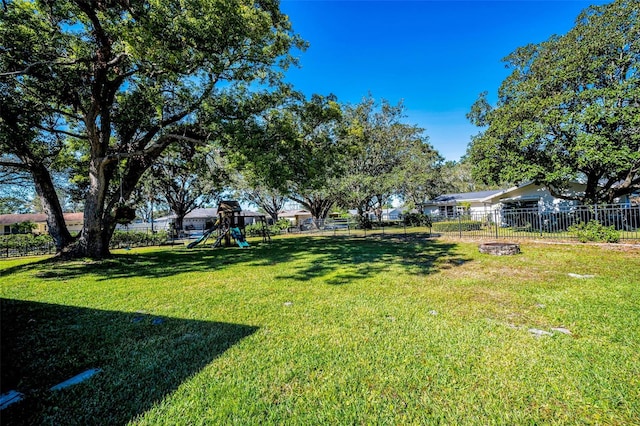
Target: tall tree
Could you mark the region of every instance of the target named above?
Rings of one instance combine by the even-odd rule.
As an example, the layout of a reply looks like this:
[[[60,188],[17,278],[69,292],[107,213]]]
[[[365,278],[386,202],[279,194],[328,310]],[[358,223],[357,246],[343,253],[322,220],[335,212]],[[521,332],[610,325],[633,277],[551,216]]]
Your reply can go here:
[[[427,200],[431,199],[445,192],[448,187],[443,170],[444,166],[442,156],[427,142],[426,135],[420,139],[417,139],[412,146],[407,157],[398,171],[400,184],[397,193],[405,203],[405,207],[417,208]]]
[[[270,190],[279,192],[308,209],[315,219],[325,219],[336,200],[332,180],[341,174],[345,165],[343,158],[345,152],[338,143],[337,130],[341,117],[341,108],[334,96],[313,95],[308,101],[298,94],[292,94],[287,103],[278,108],[271,109],[250,123],[246,123],[235,138],[242,138],[243,142],[232,154],[240,167],[251,176],[260,176],[261,183]]]
[[[254,175],[249,170],[245,170],[243,174],[237,173],[233,180],[231,185],[235,188],[240,198],[245,201],[253,204],[257,206],[268,215],[275,224],[278,220],[278,216],[288,199],[281,191],[272,187],[264,181],[261,176]]]
[[[441,191],[437,195],[445,193],[461,193],[481,191],[510,187],[514,186],[508,182],[502,182],[495,184],[487,184],[475,178],[473,172],[473,165],[468,157],[464,156],[460,161],[448,161],[443,164],[441,171],[443,186]]]
[[[209,146],[202,147],[191,144],[184,144],[167,149],[163,155],[150,169],[150,178],[152,182],[152,186],[158,190],[157,196],[167,205],[175,215],[174,228],[182,231],[184,217],[193,210],[213,201],[218,201],[229,180],[223,167],[218,149],[213,149]]]
[[[381,211],[393,195],[416,196],[437,178],[437,169],[442,160],[438,153],[431,147],[423,129],[402,122],[404,115],[403,104],[393,105],[384,100],[379,104],[369,95],[359,104],[347,108],[343,122],[342,138],[348,147],[347,166],[348,171],[339,182],[340,201],[343,206],[350,208],[356,207],[360,216],[373,209],[380,212],[377,219],[381,220]]]
[[[468,116],[477,125],[486,129],[472,140],[469,154],[476,176],[488,183],[533,181],[547,186],[554,195],[588,203],[613,202],[616,198],[640,189],[640,9],[638,0],[618,0],[610,4],[589,7],[580,14],[573,29],[563,36],[554,36],[544,42],[519,48],[505,59],[512,72],[502,84],[498,93],[498,102],[495,108],[489,104],[485,93],[477,100]],[[585,194],[569,194],[565,190],[570,180],[579,180],[586,184]]]
[[[304,48],[304,44],[292,31],[288,18],[282,14],[276,0],[197,0],[187,3],[171,0],[157,2],[116,0],[111,2],[79,0],[36,1],[15,0],[4,3],[0,19],[0,151],[12,156],[4,165],[29,170],[49,218],[49,229],[59,249],[72,255],[99,258],[109,255],[108,245],[115,226],[114,211],[121,197],[127,200],[140,178],[170,144],[205,140],[212,135],[201,128],[202,120],[220,119],[211,111],[221,111],[229,94],[256,81],[262,87],[278,83],[281,71],[294,60],[288,53],[293,46]],[[49,165],[65,150],[69,137],[81,142],[88,157],[85,172],[88,182],[84,203],[84,224],[79,239],[73,239],[66,228]],[[220,108],[210,108],[213,102]]]

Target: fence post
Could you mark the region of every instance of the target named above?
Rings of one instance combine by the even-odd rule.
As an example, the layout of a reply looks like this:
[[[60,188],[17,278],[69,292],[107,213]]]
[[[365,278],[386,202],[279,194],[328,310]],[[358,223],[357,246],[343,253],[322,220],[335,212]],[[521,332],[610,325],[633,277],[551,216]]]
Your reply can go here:
[[[543,230],[542,225],[543,227],[542,218],[542,213],[540,204],[538,204],[538,212],[539,226],[540,234],[541,238],[543,234]]]
[[[459,238],[462,238],[462,234],[461,219],[461,215],[458,214],[458,218],[459,232]]]
[[[500,238],[499,237],[499,233],[498,216],[498,211],[496,210],[494,210],[494,217],[495,235],[496,239]]]

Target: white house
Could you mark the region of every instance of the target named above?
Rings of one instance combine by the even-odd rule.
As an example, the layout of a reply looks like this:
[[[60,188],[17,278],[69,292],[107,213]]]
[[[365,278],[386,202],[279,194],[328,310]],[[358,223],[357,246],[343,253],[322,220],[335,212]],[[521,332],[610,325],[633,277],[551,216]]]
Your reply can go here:
[[[213,225],[218,218],[218,208],[199,208],[192,211],[185,216],[183,222],[183,229],[191,231],[201,231],[207,229]],[[176,217],[174,213],[154,220],[154,228],[158,230],[169,230],[173,224]],[[245,225],[250,225],[258,222],[260,217],[265,215],[251,211],[243,211],[239,214],[244,217],[244,221]]]
[[[292,226],[299,226],[303,224],[307,220],[312,219],[312,215],[309,211],[302,209],[297,209],[295,210],[287,210],[279,212],[278,217],[282,219],[286,219],[290,221]]]
[[[544,186],[528,182],[507,189],[455,194],[445,194],[435,198],[423,204],[423,213],[445,217],[455,217],[460,214],[468,214],[472,216],[479,214],[485,214],[506,209],[510,210],[519,209],[530,209],[534,208],[541,212],[553,212],[566,211],[577,205],[576,201],[556,197]],[[577,183],[571,183],[565,191],[567,195],[577,195],[584,193],[585,185]]]
[[[491,211],[491,197],[505,191],[499,190],[489,190],[477,192],[461,193],[444,194],[422,204],[422,213],[434,216],[447,217],[455,217],[461,214],[472,214],[470,215],[485,213]]]
[[[378,220],[378,213],[381,213],[381,219],[384,221],[389,221],[400,220],[405,209],[397,208],[385,208],[380,211],[376,211],[374,210],[366,212],[365,215],[367,217],[371,220],[376,221]],[[349,214],[354,217],[358,216],[358,210],[353,209],[348,211]]]
[[[532,182],[528,182],[496,193],[483,198],[482,202],[486,204],[491,205],[493,210],[498,209],[521,209],[536,208],[542,212],[555,212],[568,210],[577,205],[577,201],[554,197],[545,186],[538,185]],[[577,183],[571,183],[565,191],[566,195],[574,195],[584,193],[585,185]]]

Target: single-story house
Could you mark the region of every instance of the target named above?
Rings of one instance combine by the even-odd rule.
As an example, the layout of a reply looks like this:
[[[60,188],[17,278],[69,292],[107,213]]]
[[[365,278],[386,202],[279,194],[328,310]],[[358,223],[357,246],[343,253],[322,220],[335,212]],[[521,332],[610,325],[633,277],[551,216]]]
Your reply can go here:
[[[183,229],[191,231],[201,231],[209,228],[218,220],[218,208],[199,208],[193,210],[184,217],[183,224]],[[167,230],[171,229],[176,217],[174,213],[154,220],[154,228],[157,230]],[[243,211],[239,214],[244,217],[245,226],[260,222],[260,217],[264,217],[263,214],[251,211]],[[143,224],[148,227],[150,224]],[[129,225],[129,229],[131,229],[132,225]]]
[[[35,214],[10,214],[0,215],[0,235],[15,233],[15,225],[26,222],[33,222],[37,227],[32,231],[37,234],[48,234],[47,215],[42,213],[37,213]],[[68,228],[71,233],[80,232],[83,225],[83,213],[62,213]]]
[[[298,209],[296,210],[286,210],[279,213],[278,217],[282,219],[286,219],[290,221],[292,226],[299,226],[303,224],[305,220],[312,219],[312,215],[309,211],[302,209]]]
[[[505,191],[501,190],[487,190],[478,192],[458,193],[444,194],[437,197],[422,204],[421,209],[424,214],[446,218],[449,217],[455,217],[461,214],[479,214],[491,210],[491,206],[490,201],[485,201],[489,198]]]
[[[543,212],[547,212],[567,210],[577,205],[576,201],[558,198],[551,194],[549,190],[545,187],[532,182],[529,182],[504,190],[498,192],[483,199],[482,202],[491,206],[493,210],[498,209],[527,209],[536,208]],[[567,195],[584,193],[585,185],[577,183],[571,183],[567,189]]]
[[[423,204],[423,213],[448,218],[466,214],[478,220],[489,215],[495,220],[502,220],[504,211],[511,211],[523,209],[535,209],[540,213],[553,213],[566,212],[578,205],[578,201],[555,197],[545,186],[529,182],[506,189],[456,194],[445,194],[435,198]],[[585,185],[578,183],[571,183],[566,190],[567,195],[572,195],[584,193]],[[619,202],[625,204],[629,204],[632,197],[624,197]]]
[[[381,219],[384,221],[389,221],[400,220],[405,210],[401,208],[383,208],[381,214]],[[378,212],[374,211],[369,211],[364,215],[370,219],[368,220],[377,221],[378,219]],[[358,210],[353,209],[348,211],[349,214],[354,217],[358,216]]]

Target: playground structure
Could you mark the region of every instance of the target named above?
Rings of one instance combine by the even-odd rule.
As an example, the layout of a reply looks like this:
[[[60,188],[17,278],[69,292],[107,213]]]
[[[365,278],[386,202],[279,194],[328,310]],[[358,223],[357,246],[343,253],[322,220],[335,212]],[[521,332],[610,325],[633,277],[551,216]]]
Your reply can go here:
[[[221,247],[224,240],[224,246],[228,247],[232,246],[231,238],[240,248],[245,248],[250,246],[246,240],[245,225],[245,218],[242,214],[242,210],[240,204],[236,201],[232,200],[220,201],[218,209],[218,218],[213,226],[206,230],[200,238],[190,243],[187,247],[192,248],[203,243],[217,231],[216,239],[212,248]],[[270,242],[270,237],[266,222],[266,217],[262,215],[258,217],[262,225],[262,232],[263,242]]]

